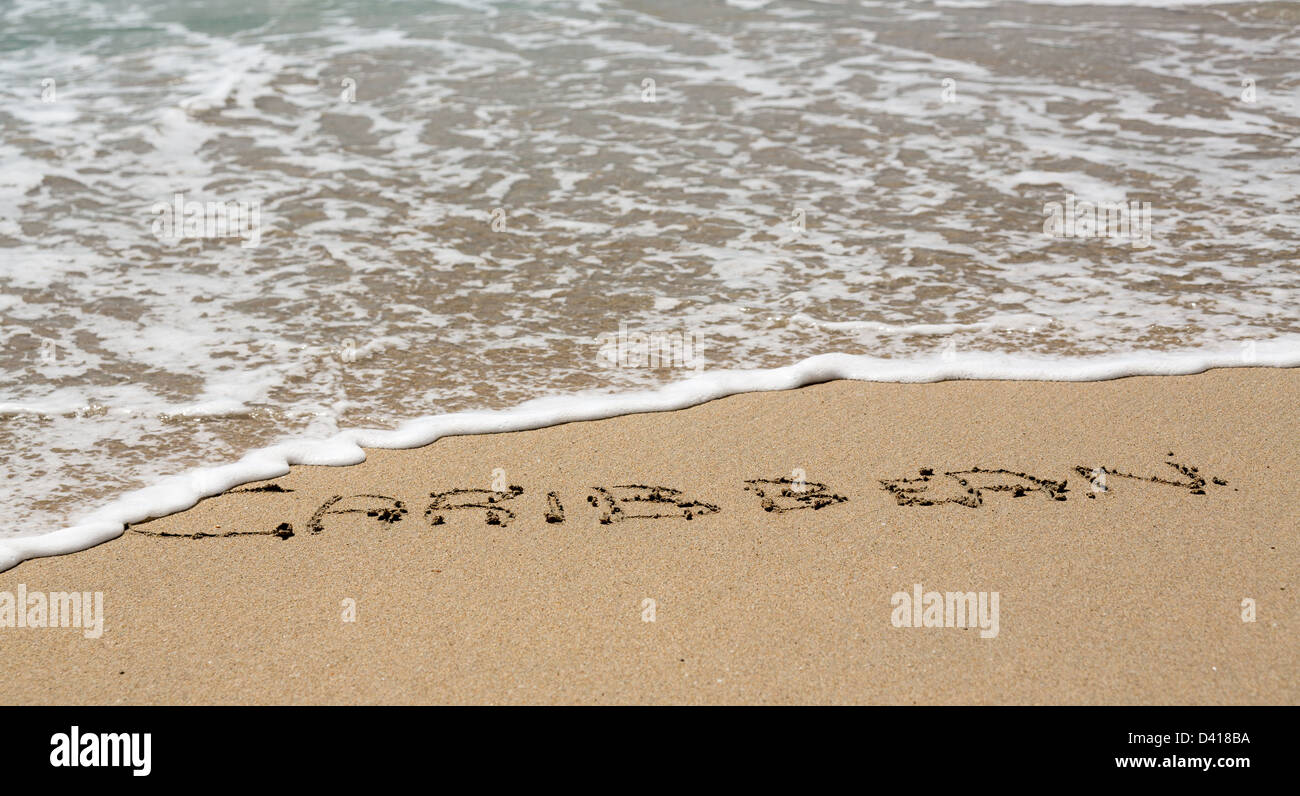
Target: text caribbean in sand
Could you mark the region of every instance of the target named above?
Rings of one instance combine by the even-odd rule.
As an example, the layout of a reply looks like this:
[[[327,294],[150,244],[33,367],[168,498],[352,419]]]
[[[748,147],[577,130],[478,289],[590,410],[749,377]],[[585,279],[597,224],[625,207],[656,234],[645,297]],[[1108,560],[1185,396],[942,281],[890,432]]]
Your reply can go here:
[[[1034,497],[1055,501],[1067,501],[1068,480],[1057,481],[1009,469],[974,468],[937,472],[932,468],[920,468],[917,476],[879,480],[882,489],[891,494],[899,506],[917,507],[953,504],[978,510],[989,495],[1004,493],[1013,498]],[[721,512],[720,506],[692,498],[680,490],[662,485],[624,484],[590,487],[585,502],[603,525],[634,519],[693,519]],[[432,493],[422,515],[430,526],[442,525],[452,512],[479,512],[487,525],[506,526],[518,518],[511,502],[525,493],[524,487],[503,483],[490,489],[458,488]],[[767,512],[782,513],[800,510],[821,510],[850,500],[825,484],[805,480],[798,469],[789,477],[747,479],[742,488],[755,496],[757,507]],[[1087,499],[1112,492],[1118,482],[1133,481],[1179,489],[1189,495],[1206,495],[1209,486],[1226,487],[1228,481],[1217,477],[1207,478],[1195,467],[1166,460],[1166,464],[1177,476],[1138,475],[1113,468],[1076,466],[1074,470],[1088,480]],[[309,534],[321,533],[329,516],[362,515],[387,524],[400,522],[408,515],[407,502],[385,494],[330,495],[314,511],[304,526]],[[139,527],[132,530],[149,535],[193,538],[264,535],[286,538],[295,536],[295,526],[286,520],[271,530],[241,531],[154,531]],[[558,491],[548,491],[543,516],[547,523],[564,523],[567,515]],[[289,494],[295,492],[276,483],[233,490],[225,494]]]

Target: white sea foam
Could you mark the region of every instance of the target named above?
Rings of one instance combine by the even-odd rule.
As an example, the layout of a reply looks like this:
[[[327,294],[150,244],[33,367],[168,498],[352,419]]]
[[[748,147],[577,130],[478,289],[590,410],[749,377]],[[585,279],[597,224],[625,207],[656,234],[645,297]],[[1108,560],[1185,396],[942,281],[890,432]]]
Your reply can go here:
[[[1300,216],[1294,208],[1300,102],[1295,92],[1295,23],[1280,3],[1127,10],[1011,3],[974,10],[897,2],[786,4],[748,0],[653,7],[610,0],[436,4],[271,4],[238,17],[164,0],[28,0],[0,5],[0,476],[0,538],[38,537],[110,500],[176,473],[278,443],[363,426],[394,428],[406,418],[503,409],[551,394],[638,394],[680,379],[681,371],[596,367],[599,337],[623,328],[695,335],[709,370],[777,369],[837,350],[911,379],[937,354],[1039,357],[1063,373],[1104,362],[1287,345],[1300,333]],[[261,245],[251,250],[213,240],[161,241],[152,234],[150,208],[179,192],[197,200],[261,202]],[[1140,251],[1109,240],[1058,240],[1043,234],[1043,207],[1072,193],[1081,201],[1151,200],[1153,245]]]
[[[0,572],[30,558],[76,552],[121,536],[127,525],[189,509],[200,500],[248,482],[271,479],[287,474],[293,465],[348,466],[365,461],[364,448],[401,449],[424,446],[447,436],[521,431],[628,414],[676,410],[739,393],[782,390],[839,379],[886,382],[933,382],[957,379],[1088,381],[1139,375],[1183,375],[1246,364],[1241,351],[1137,354],[1068,361],[995,354],[968,354],[922,360],[896,361],[840,354],[817,355],[790,366],[773,369],[706,373],[656,390],[605,396],[538,398],[509,410],[465,412],[415,419],[393,430],[359,429],[343,431],[327,439],[311,439],[282,443],[258,450],[231,464],[195,469],[124,496],[87,516],[75,526],[40,536],[0,540]],[[1249,364],[1260,367],[1300,367],[1300,340],[1259,345],[1251,353]]]

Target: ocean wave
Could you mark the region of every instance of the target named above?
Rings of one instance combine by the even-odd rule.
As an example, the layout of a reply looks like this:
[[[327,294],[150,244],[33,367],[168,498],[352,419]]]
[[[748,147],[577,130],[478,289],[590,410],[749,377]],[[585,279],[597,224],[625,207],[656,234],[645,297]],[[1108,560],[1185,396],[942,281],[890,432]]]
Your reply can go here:
[[[6,4],[0,11],[0,346],[1,537],[38,535],[169,474],[289,440],[359,427],[394,428],[410,417],[505,409],[548,395],[652,391],[696,371],[775,370],[833,350],[905,370],[940,357],[1042,357],[1061,366],[1174,352],[1267,351],[1300,335],[1300,267],[1293,257],[1300,221],[1293,209],[1300,117],[1293,6],[1277,3],[1125,10],[1029,5],[701,3],[661,8],[611,2],[275,5],[237,17],[165,0]],[[622,359],[609,368],[602,347],[640,335],[690,346],[688,367]],[[1091,225],[1044,232],[1051,206],[1124,212],[1124,234],[1099,238]],[[183,232],[191,202],[225,225]]]

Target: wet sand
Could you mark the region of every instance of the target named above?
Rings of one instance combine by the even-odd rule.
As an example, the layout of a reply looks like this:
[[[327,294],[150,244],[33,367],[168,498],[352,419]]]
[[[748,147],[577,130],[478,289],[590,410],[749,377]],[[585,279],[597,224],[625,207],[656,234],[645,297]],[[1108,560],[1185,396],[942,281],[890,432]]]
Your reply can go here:
[[[103,591],[105,630],[96,640],[77,628],[0,628],[0,651],[6,662],[5,703],[1028,703],[1294,704],[1300,701],[1300,551],[1299,370],[1231,369],[1184,377],[1142,377],[1090,383],[962,382],[919,384],[826,383],[786,392],[739,395],[682,411],[636,415],[517,433],[448,438],[421,449],[371,452],[365,464],[344,468],[308,467],[204,501],[189,511],[132,527],[121,538],[78,554],[28,561],[0,575],[0,592]],[[994,627],[899,627],[898,592],[912,596],[916,583],[925,591],[998,594]]]

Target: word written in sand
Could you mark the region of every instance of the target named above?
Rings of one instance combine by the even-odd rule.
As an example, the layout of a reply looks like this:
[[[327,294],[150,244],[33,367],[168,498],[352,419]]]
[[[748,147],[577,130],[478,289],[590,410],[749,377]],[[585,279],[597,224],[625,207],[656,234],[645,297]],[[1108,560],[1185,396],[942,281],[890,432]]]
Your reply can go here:
[[[1008,493],[1016,499],[1037,493],[1055,501],[1067,501],[1067,480],[1057,481],[1007,469],[985,469],[974,467],[967,470],[948,471],[937,475],[932,468],[920,468],[919,477],[881,480],[882,487],[893,495],[900,506],[930,506],[949,503],[975,508],[982,506],[987,493]],[[1208,483],[1197,467],[1166,461],[1166,465],[1183,476],[1182,481],[1153,475],[1145,477],[1124,472],[1112,467],[1093,467],[1075,466],[1074,471],[1090,480],[1090,491],[1085,494],[1090,499],[1111,491],[1113,479],[1127,479],[1184,489],[1193,495],[1205,495]],[[1227,480],[1215,477],[1211,482],[1218,486],[1227,486]]]
[[[917,507],[950,504],[978,510],[991,495],[1064,501],[1068,500],[1068,480],[1053,480],[1010,469],[972,468],[937,472],[932,468],[920,468],[917,476],[879,480],[882,489],[893,497],[898,506]],[[633,520],[692,520],[721,512],[720,506],[696,499],[675,488],[660,485],[626,484],[590,487],[580,510],[593,514],[602,526]],[[500,489],[457,488],[429,494],[422,512],[422,522],[431,527],[443,526],[452,515],[477,514],[487,526],[507,527],[519,519],[516,500],[525,494],[524,486],[510,485]],[[753,495],[762,511],[779,514],[803,510],[816,511],[847,502],[850,498],[832,491],[827,484],[784,478],[744,480],[743,490]],[[350,495],[335,494],[322,501],[302,527],[310,535],[322,533],[331,517],[362,516],[384,525],[396,524],[412,516],[405,501],[385,494],[362,493]],[[1208,486],[1228,486],[1224,478],[1206,478],[1196,467],[1165,461],[1180,477],[1140,476],[1111,467],[1074,467],[1075,471],[1089,480],[1087,499],[1112,492],[1118,483],[1133,481],[1184,490],[1191,495],[1206,495]],[[271,530],[156,531],[143,526],[132,530],[148,535],[195,538],[265,535],[286,539],[295,536],[295,527],[286,520]],[[547,524],[563,524],[569,518],[559,492],[547,491],[542,518]],[[224,494],[292,494],[295,490],[272,484],[232,490]]]

